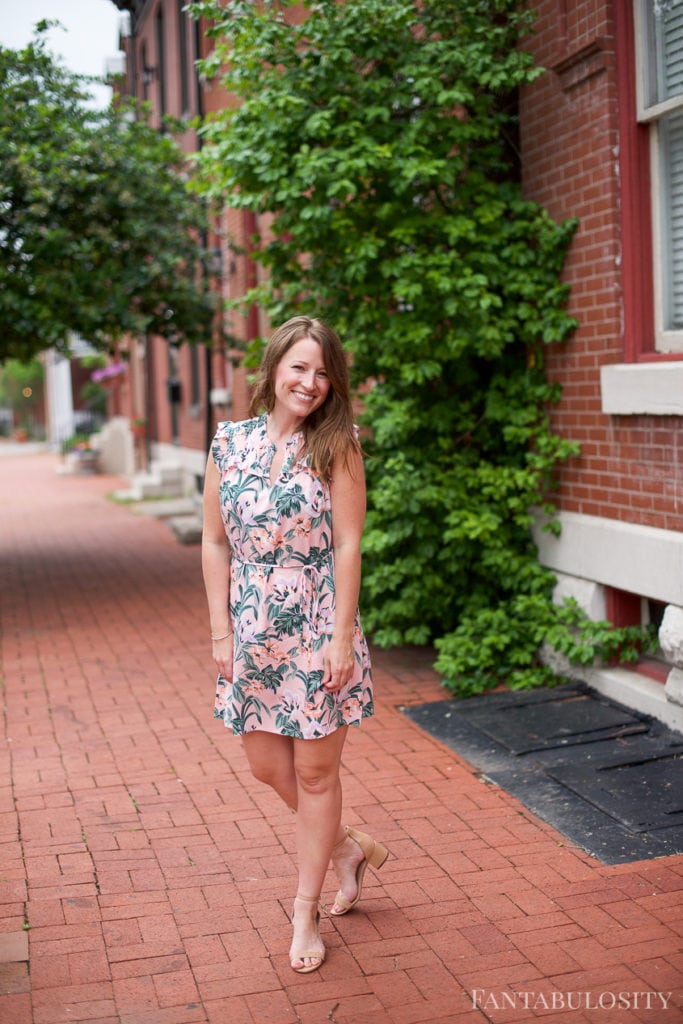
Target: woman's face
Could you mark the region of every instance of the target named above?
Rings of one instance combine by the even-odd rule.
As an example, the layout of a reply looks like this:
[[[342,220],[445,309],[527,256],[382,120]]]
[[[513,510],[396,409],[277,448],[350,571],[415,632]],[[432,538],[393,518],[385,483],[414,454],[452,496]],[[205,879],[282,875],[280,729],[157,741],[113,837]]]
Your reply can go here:
[[[304,419],[323,404],[330,390],[330,382],[324,365],[321,347],[317,342],[308,337],[304,337],[293,344],[285,353],[276,367],[274,381],[275,407],[290,413],[300,420]]]

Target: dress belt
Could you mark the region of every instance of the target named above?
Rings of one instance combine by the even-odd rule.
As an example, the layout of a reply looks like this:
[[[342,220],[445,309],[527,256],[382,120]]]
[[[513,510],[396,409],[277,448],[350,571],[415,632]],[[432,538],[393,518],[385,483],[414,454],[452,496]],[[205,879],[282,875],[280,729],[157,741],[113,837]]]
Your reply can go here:
[[[266,563],[257,561],[245,560],[233,555],[232,562],[237,563],[238,567],[256,568],[262,570],[268,577],[275,571],[284,571],[302,573],[303,583],[301,597],[301,605],[311,630],[315,631],[319,608],[319,594],[322,569],[326,566],[326,562],[286,565],[279,563]]]

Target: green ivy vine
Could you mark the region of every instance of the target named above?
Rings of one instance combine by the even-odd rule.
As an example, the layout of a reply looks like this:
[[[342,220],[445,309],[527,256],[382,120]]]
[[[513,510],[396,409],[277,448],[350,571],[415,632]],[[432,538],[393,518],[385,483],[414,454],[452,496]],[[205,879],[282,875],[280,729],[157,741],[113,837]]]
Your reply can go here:
[[[338,329],[352,354],[353,372],[363,395],[362,421],[367,430],[369,506],[364,543],[363,618],[370,636],[379,645],[434,644],[437,668],[452,691],[465,694],[501,684],[524,688],[556,679],[539,655],[545,642],[576,662],[636,656],[643,634],[593,623],[572,603],[553,605],[553,575],[539,564],[530,529],[535,509],[553,517],[552,495],[559,465],[578,453],[577,445],[553,432],[548,414],[561,392],[545,373],[546,348],[566,341],[577,324],[566,312],[568,292],[560,276],[576,222],[557,223],[521,193],[517,155],[516,93],[543,74],[520,43],[533,25],[533,12],[516,0],[377,0],[305,0],[303,20],[295,16],[294,2],[194,2],[193,12],[211,19],[214,50],[202,67],[205,75],[221,75],[226,89],[239,100],[206,123],[197,186],[214,199],[270,216],[270,231],[253,240],[253,256],[266,271],[265,281],[242,301],[263,303],[273,323],[299,312],[322,315]]]

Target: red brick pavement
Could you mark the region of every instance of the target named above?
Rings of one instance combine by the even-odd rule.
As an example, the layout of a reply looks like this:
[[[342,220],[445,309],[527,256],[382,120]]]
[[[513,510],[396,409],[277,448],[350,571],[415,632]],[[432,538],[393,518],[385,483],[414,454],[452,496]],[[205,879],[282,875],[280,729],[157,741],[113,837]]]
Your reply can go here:
[[[197,547],[179,547],[167,526],[106,499],[120,482],[111,478],[58,476],[55,456],[38,454],[0,458],[0,529],[5,733],[1,742],[0,1013],[2,1024],[61,1024],[70,1020],[99,1024],[471,1024],[537,1020],[578,1024],[673,1024],[681,1020],[683,856],[606,868],[577,849],[400,713],[401,705],[446,697],[423,654],[401,651],[374,657],[378,715],[350,736],[344,756],[346,819],[382,837],[394,854],[379,874],[369,871],[362,906],[342,919],[322,918],[329,959],[318,973],[299,977],[288,968],[289,912],[295,888],[292,817],[247,772],[241,744],[212,719],[213,681]],[[336,889],[330,873],[325,898]]]

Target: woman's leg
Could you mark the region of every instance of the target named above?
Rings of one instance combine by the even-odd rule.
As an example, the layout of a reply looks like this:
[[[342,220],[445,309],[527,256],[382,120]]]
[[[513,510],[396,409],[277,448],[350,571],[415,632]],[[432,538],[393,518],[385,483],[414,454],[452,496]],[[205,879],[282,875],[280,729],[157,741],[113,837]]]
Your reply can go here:
[[[298,811],[299,803],[303,802],[303,817],[297,816],[297,845],[299,853],[299,894],[316,897],[316,903],[297,902],[294,909],[295,929],[292,951],[310,952],[320,950],[322,959],[324,950],[317,928],[317,898],[320,893],[333,846],[341,844],[334,864],[344,893],[353,898],[356,866],[363,856],[356,844],[348,840],[340,822],[341,806],[340,761],[347,730],[343,727],[324,739],[306,741],[255,730],[242,737],[252,776],[270,786],[293,811]],[[316,958],[293,958],[294,967],[313,965]]]
[[[299,873],[299,892],[304,895],[317,896],[321,892],[333,845],[344,835],[340,824],[342,801],[342,790],[340,778],[341,756],[347,733],[347,727],[341,727],[326,737],[314,740],[294,740],[294,767],[297,783],[297,842]]]
[[[290,737],[259,731],[254,731],[243,735],[243,743],[252,775],[258,780],[270,786],[294,812],[297,808],[297,785],[294,767],[294,740]]]
[[[242,739],[252,775],[258,780],[270,786],[294,812],[298,809],[298,790],[296,774],[294,766],[294,740],[290,737],[259,731],[254,731],[244,735]],[[340,825],[334,843],[342,842],[347,835]],[[305,743],[321,742],[316,740]]]
[[[324,957],[324,948],[318,932],[318,901],[329,863],[332,849],[342,830],[340,822],[342,802],[340,771],[341,756],[347,731],[345,726],[326,737],[315,740],[294,740],[294,767],[297,783],[297,822],[298,896],[308,899],[295,899],[293,919],[294,932],[290,953],[292,965],[295,970],[318,967]]]

